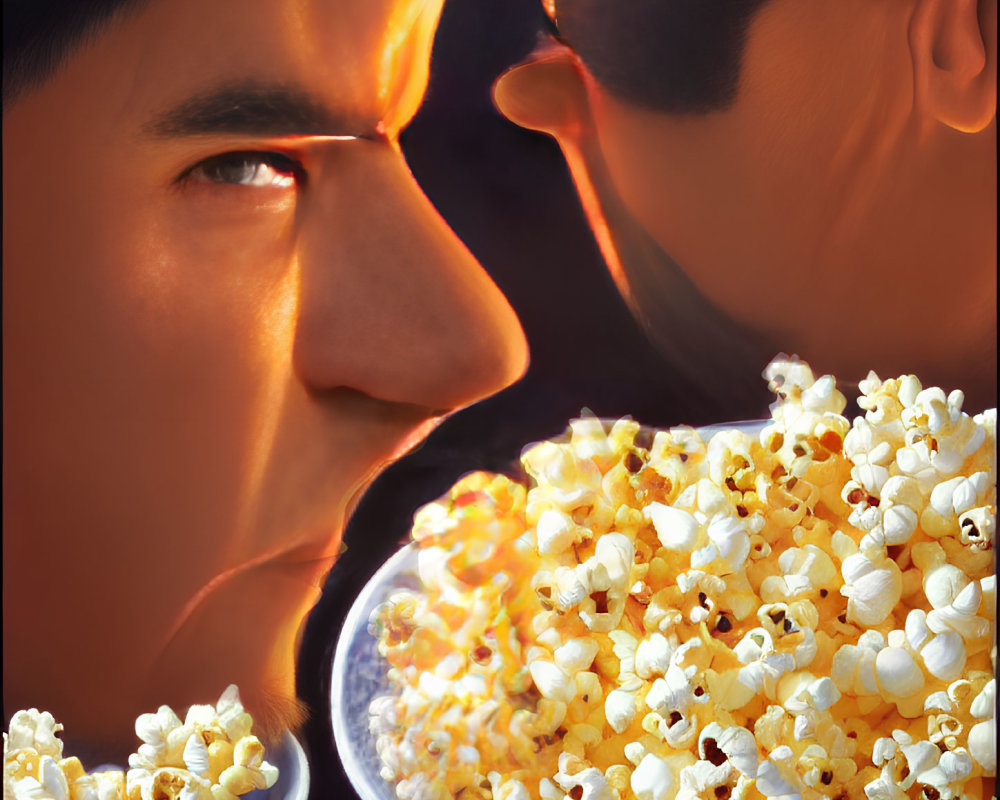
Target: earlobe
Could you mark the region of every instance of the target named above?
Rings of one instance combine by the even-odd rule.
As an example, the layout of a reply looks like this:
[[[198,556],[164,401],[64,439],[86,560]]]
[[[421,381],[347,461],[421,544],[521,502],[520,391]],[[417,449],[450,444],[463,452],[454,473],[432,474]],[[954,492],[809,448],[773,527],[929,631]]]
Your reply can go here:
[[[575,132],[590,119],[589,103],[581,66],[576,55],[565,45],[552,40],[538,49],[523,63],[513,67],[498,78],[493,87],[493,99],[498,109],[511,121],[523,127],[557,136],[564,136]]]
[[[997,88],[997,0],[917,0],[910,26],[909,37],[914,63],[916,102],[918,110],[956,130],[967,132],[979,132],[988,126],[996,116]]]

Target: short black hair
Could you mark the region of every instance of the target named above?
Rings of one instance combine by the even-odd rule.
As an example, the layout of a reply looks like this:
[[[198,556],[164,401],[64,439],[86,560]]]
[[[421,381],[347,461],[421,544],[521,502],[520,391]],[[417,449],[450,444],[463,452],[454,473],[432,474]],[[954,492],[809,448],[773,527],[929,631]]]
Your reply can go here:
[[[643,107],[673,113],[704,113],[725,108],[736,96],[747,30],[754,14],[766,0],[559,0],[556,4],[558,34],[575,51],[599,83],[617,97]]]
[[[132,11],[144,4],[147,0],[3,0],[3,78],[2,89],[3,107],[7,107],[23,92],[39,86],[63,65],[73,49],[83,44],[103,30],[116,15]]]

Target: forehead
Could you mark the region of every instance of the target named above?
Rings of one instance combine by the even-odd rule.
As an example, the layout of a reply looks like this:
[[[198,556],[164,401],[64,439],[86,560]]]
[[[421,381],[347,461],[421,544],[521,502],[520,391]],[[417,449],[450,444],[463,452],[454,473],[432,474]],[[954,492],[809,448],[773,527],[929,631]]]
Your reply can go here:
[[[407,84],[420,77],[419,61],[427,60],[442,0],[210,0],[154,0],[139,11],[115,23],[72,57],[63,77],[65,88],[76,88],[111,125],[150,116],[218,87],[252,85],[292,87],[317,99],[358,131],[329,131],[333,133],[364,132],[393,112],[393,107],[407,95]]]

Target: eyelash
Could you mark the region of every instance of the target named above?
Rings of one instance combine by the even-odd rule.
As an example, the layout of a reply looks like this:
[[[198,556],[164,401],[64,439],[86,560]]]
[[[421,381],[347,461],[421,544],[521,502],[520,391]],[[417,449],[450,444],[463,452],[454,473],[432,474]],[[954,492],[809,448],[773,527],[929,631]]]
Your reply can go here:
[[[264,151],[234,151],[204,159],[189,169],[180,177],[179,182],[201,181],[222,186],[240,186],[254,188],[265,188],[276,185],[280,188],[288,188],[290,183],[301,184],[305,177],[305,172],[301,164],[294,159],[280,153]],[[271,183],[253,183],[261,178],[261,167],[271,169],[277,178],[282,179],[279,184],[273,178]],[[225,169],[235,170],[235,173],[225,174]]]

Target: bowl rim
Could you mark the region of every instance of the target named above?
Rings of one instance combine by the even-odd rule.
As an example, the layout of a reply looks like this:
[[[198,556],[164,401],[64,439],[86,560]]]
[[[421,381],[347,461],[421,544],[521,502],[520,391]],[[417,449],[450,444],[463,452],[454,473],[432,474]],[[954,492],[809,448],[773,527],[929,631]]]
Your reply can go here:
[[[373,650],[377,639],[368,632],[369,617],[374,608],[384,600],[389,591],[404,588],[392,585],[393,578],[410,573],[405,570],[411,565],[415,575],[417,544],[411,541],[401,547],[381,565],[365,584],[351,605],[339,632],[333,658],[329,699],[335,748],[347,776],[358,795],[365,800],[396,800],[393,784],[379,777],[376,786],[360,755],[363,743],[352,736],[343,704],[337,701],[348,691],[350,673],[349,652],[361,633],[367,635]],[[681,427],[692,427],[705,441],[719,431],[738,429],[750,435],[758,435],[763,428],[772,423],[772,419],[731,421],[702,426],[641,426],[655,430],[668,430]],[[617,420],[602,419],[606,429]],[[373,602],[376,594],[380,591],[384,594]],[[377,695],[368,698],[369,704]]]
[[[330,702],[334,741],[338,756],[353,787],[364,800],[385,800],[396,797],[391,783],[379,777],[380,786],[374,785],[360,757],[362,746],[349,731],[343,704],[336,701],[349,690],[348,680],[350,675],[349,650],[360,633],[369,636],[373,650],[377,641],[368,630],[368,621],[372,611],[385,597],[372,601],[376,593],[399,589],[390,584],[393,578],[403,573],[404,566],[408,560],[413,560],[415,568],[416,543],[411,541],[404,545],[385,561],[366,583],[353,602],[343,622],[334,653],[330,693]]]

